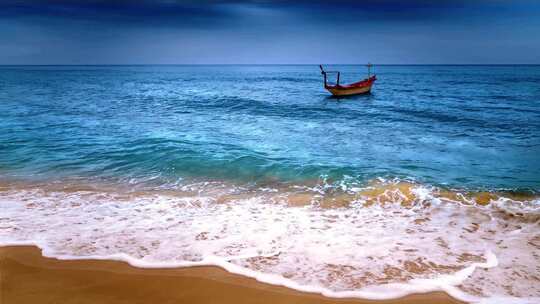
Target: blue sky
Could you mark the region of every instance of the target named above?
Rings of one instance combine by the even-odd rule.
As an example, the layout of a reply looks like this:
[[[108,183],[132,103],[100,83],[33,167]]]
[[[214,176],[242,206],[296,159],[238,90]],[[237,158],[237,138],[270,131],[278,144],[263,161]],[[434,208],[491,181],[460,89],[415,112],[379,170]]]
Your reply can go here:
[[[272,1],[268,0],[208,1],[141,0],[129,1],[49,1],[8,0],[0,2],[0,64],[132,64],[297,63],[364,63],[368,61],[381,64],[388,63],[406,64],[455,63],[475,64],[498,63],[540,63],[540,1],[471,0],[409,1],[386,0],[339,1]]]

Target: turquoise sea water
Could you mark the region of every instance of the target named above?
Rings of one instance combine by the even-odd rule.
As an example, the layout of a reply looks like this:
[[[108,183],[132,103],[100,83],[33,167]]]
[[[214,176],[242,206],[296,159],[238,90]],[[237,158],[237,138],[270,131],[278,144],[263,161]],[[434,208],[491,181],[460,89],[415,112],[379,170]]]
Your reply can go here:
[[[540,66],[375,66],[377,80],[370,95],[334,100],[322,87],[322,78],[316,65],[226,66],[0,66],[0,175],[4,178],[39,180],[70,178],[110,179],[124,181],[150,181],[155,184],[173,184],[186,179],[209,180],[231,180],[242,183],[295,182],[324,178],[331,181],[364,181],[379,177],[410,178],[424,183],[474,189],[523,188],[537,190],[540,186]],[[328,66],[342,71],[342,82],[353,82],[365,76],[364,66]]]
[[[184,267],[210,264],[264,282],[333,297],[388,299],[415,293],[442,291],[461,301],[480,303],[540,303],[540,66],[376,66],[377,80],[370,95],[335,100],[324,90],[318,66],[0,66],[0,245],[36,245],[45,255],[62,259],[118,259],[139,267]],[[364,66],[338,66],[344,83],[365,77]]]

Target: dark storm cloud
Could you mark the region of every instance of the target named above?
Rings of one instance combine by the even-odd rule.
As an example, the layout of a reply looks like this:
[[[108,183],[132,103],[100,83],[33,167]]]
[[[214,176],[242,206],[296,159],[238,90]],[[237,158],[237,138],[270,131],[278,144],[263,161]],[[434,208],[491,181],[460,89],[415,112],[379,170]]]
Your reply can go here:
[[[428,20],[446,20],[451,19],[457,22],[469,18],[475,18],[479,15],[493,14],[497,15],[504,11],[510,1],[498,0],[440,0],[436,1],[422,0],[371,0],[353,1],[349,0],[319,1],[301,0],[297,1],[275,0],[205,0],[201,1],[189,0],[135,0],[131,1],[123,0],[110,1],[102,0],[86,0],[78,1],[72,0],[42,1],[20,0],[8,0],[0,2],[0,17],[5,18],[41,20],[64,20],[87,21],[108,24],[159,26],[202,27],[233,26],[243,19],[256,18],[263,22],[265,18],[270,20],[273,16],[254,15],[249,9],[263,9],[276,12],[286,12],[302,20],[323,25],[327,23],[354,24],[368,20],[380,22],[420,22]],[[535,3],[531,1],[520,1],[527,3]]]
[[[230,18],[229,12],[218,7],[219,1],[212,1],[212,5],[201,5],[193,1],[182,2],[178,1],[7,1],[0,4],[0,16],[7,18],[37,18],[42,20],[51,19],[65,19],[111,23],[119,23],[132,24],[152,22],[156,20],[165,24],[172,22],[179,25],[183,25],[191,23],[213,23],[222,19]]]
[[[536,38],[540,24],[540,2],[532,0],[507,1],[503,0],[409,0],[314,1],[256,0],[216,0],[194,1],[157,0],[109,1],[102,0],[80,1],[66,0],[50,1],[0,0],[0,63],[266,63],[361,62],[368,61],[395,63],[437,63],[540,62],[540,41]]]
[[[386,19],[404,19],[435,18],[445,15],[450,15],[454,10],[463,8],[467,3],[481,3],[486,1],[472,1],[448,0],[435,1],[419,0],[413,1],[379,0],[349,1],[345,0],[329,1],[304,1],[236,0],[174,1],[163,0],[159,1],[141,0],[135,1],[71,1],[67,0],[59,1],[47,1],[10,0],[0,3],[0,16],[7,17],[37,17],[87,19],[99,21],[122,22],[134,22],[155,19],[166,21],[174,20],[180,24],[188,23],[192,21],[205,21],[209,22],[224,19],[229,19],[242,16],[235,15],[228,7],[240,8],[245,7],[255,7],[278,10],[288,10],[294,13],[303,14],[312,14],[329,17],[337,15],[350,19],[356,17],[360,14],[367,13],[371,18]]]

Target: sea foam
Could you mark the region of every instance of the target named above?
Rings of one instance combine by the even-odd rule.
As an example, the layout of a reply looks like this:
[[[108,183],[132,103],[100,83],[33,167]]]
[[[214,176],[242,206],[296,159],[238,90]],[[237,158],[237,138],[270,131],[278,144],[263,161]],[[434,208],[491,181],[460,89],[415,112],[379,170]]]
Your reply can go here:
[[[392,299],[414,293],[443,291],[460,300],[471,302],[495,302],[504,299],[526,303],[538,297],[539,233],[535,216],[538,201],[523,201],[503,207],[509,198],[496,198],[486,206],[453,201],[436,188],[415,185],[393,184],[349,191],[349,206],[322,207],[320,189],[301,194],[312,197],[307,204],[290,203],[297,190],[306,191],[304,187],[255,191],[228,187],[216,187],[215,191],[198,191],[193,195],[157,191],[133,192],[86,190],[69,191],[39,187],[10,188],[0,191],[0,245],[35,245],[41,248],[45,256],[61,259],[98,259],[124,261],[135,267],[148,268],[181,267],[211,265],[267,283],[338,298]]]

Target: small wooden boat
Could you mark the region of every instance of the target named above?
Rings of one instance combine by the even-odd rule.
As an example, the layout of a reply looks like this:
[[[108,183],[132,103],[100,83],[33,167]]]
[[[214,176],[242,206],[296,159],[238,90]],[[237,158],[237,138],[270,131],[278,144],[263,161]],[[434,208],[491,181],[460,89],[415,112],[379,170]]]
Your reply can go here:
[[[371,76],[370,74],[371,64],[368,64],[368,77],[365,79],[351,84],[343,85],[340,84],[340,71],[325,71],[320,64],[321,73],[324,77],[324,86],[332,95],[337,96],[345,96],[361,94],[369,93],[371,90],[371,88],[376,79],[376,75]],[[329,85],[327,82],[327,73],[337,73],[337,80],[335,85]]]

